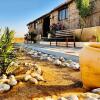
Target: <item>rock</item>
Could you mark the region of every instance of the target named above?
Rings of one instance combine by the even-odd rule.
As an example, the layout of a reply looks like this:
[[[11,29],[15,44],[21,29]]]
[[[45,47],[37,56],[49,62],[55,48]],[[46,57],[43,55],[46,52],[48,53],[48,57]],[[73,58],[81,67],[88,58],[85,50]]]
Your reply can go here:
[[[41,67],[40,67],[36,64],[34,65],[36,72],[37,73],[41,75],[42,74],[42,70]]]
[[[63,97],[62,97],[57,100],[69,100]]]
[[[72,95],[64,98],[68,99],[66,100],[79,100],[77,96],[76,95]]]
[[[29,65],[28,63],[24,63],[27,68]]]
[[[2,79],[7,79],[7,77],[4,73],[2,76]]]
[[[71,60],[67,60],[66,63],[70,64],[74,61]]]
[[[29,80],[31,83],[38,84],[38,81],[34,78],[30,78]]]
[[[36,64],[34,64],[35,69],[38,69],[39,66]]]
[[[0,83],[4,84],[2,83],[6,83],[10,80],[8,80],[6,75],[4,74],[3,74],[0,80]]]
[[[37,58],[38,56],[37,52],[36,54],[35,52],[32,56],[33,58]]]
[[[76,70],[80,69],[80,68],[79,64],[75,62],[71,62],[69,66],[67,66]]]
[[[83,96],[84,98],[85,96],[86,100],[93,100],[91,99],[95,100],[96,98],[96,100],[100,98],[100,95],[99,94],[89,93],[84,93]]]
[[[74,62],[71,60],[67,60],[66,65],[67,63],[67,67],[77,70],[80,69],[79,63]]]
[[[61,64],[63,65],[61,66],[65,67],[69,67],[71,65],[65,62]]]
[[[43,54],[40,52],[38,52],[38,55],[41,56]]]
[[[66,67],[65,63],[62,63],[61,65],[62,67]]]
[[[59,60],[63,62],[65,62],[65,59],[62,57],[60,57]]]
[[[41,75],[42,73],[42,71],[40,67],[36,70],[37,75],[38,74]]]
[[[28,75],[32,74],[31,73],[31,70],[29,70],[25,73]]]
[[[54,56],[53,55],[49,55],[49,57],[53,58]]]
[[[6,84],[1,84],[0,82],[0,92],[2,92],[10,90],[10,85]]]
[[[61,65],[63,63],[58,59],[56,59],[53,63],[56,65]]]
[[[100,93],[100,88],[96,88],[98,89],[93,89],[92,92],[95,93]]]
[[[69,68],[70,64],[65,62],[64,64],[67,68],[68,66]]]
[[[31,76],[39,81],[44,81],[43,77],[40,75],[36,73],[31,73]]]
[[[17,81],[14,76],[15,75],[11,75],[9,79],[9,80],[8,84],[12,86],[13,86],[17,85]]]
[[[24,78],[25,81],[28,81],[31,77],[32,79],[31,75],[27,75],[27,73]]]
[[[99,100],[93,97],[90,97],[85,100]]]
[[[50,57],[47,57],[47,60],[51,62],[54,60]]]
[[[42,54],[40,58],[40,60],[47,60],[48,55],[46,54]]]
[[[0,82],[0,83],[4,84],[2,83],[8,83],[9,81],[9,79],[1,79]]]
[[[33,53],[32,49],[29,53],[28,51],[28,54],[33,54]]]

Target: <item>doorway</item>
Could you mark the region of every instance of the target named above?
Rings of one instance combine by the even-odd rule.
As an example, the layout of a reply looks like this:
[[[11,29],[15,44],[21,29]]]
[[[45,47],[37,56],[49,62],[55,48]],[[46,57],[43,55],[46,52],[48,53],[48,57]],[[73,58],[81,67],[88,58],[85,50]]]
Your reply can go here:
[[[43,37],[48,37],[48,33],[50,30],[50,16],[48,16],[44,18],[43,25]]]

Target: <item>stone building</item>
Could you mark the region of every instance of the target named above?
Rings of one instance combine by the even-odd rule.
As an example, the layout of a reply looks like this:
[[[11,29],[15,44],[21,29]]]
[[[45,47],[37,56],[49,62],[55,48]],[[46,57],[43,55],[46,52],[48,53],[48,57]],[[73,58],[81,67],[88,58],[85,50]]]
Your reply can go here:
[[[50,30],[50,25],[59,23],[65,26],[66,29],[79,29],[80,27],[79,13],[77,7],[76,9],[76,5],[75,0],[66,0],[66,2],[53,9],[52,11],[31,22],[27,24],[29,31],[29,32],[33,32],[38,34],[39,38],[38,36],[39,39],[41,34],[41,37],[48,37],[48,33]],[[87,26],[86,27],[100,26],[100,0],[91,0],[90,2],[92,5],[93,12],[90,16],[89,15],[86,19]]]

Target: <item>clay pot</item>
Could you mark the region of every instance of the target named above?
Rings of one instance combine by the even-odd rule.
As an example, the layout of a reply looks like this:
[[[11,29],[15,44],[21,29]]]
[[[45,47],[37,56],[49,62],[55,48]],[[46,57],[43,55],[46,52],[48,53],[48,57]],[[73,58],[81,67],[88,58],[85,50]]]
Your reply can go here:
[[[84,85],[84,87],[89,88],[96,88],[100,87],[100,43],[91,43],[85,46],[84,47],[81,51],[80,54],[80,64],[81,68],[80,69],[81,71],[82,81]]]

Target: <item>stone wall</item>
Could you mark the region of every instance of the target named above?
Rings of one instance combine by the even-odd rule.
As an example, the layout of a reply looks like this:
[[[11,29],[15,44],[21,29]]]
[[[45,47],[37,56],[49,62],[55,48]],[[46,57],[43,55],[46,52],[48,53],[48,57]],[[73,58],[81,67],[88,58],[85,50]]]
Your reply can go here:
[[[51,13],[50,16],[50,25],[54,24],[53,23],[57,24],[58,22],[58,11],[55,11]]]
[[[69,5],[68,4],[69,12],[69,28],[71,29],[75,29],[79,28],[79,13],[77,9],[76,8],[76,4],[77,3],[73,2]]]
[[[90,17],[89,15],[87,18],[87,19],[86,23],[87,27],[100,26],[100,0],[91,0],[96,2],[93,3],[93,12]]]
[[[30,33],[34,31],[35,30],[34,27],[34,23],[33,23],[29,25],[28,24],[28,29],[29,31],[28,32]]]
[[[68,28],[72,29],[79,28],[79,16],[77,8],[76,10],[76,6],[75,2],[70,3],[68,6],[66,5],[66,9],[68,7],[68,13],[69,17],[70,18],[59,21],[58,18],[58,10],[55,11],[51,13],[51,16],[50,19],[51,17],[50,21],[50,25],[52,25],[54,23],[58,23],[58,22],[62,24],[67,28],[65,29],[70,29]]]

